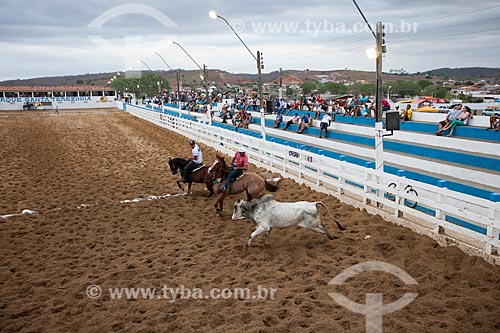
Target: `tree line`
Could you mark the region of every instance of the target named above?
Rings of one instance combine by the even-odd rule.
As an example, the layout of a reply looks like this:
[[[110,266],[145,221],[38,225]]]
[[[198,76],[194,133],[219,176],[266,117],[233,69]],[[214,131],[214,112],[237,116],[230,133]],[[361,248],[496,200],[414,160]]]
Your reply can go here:
[[[445,98],[449,97],[450,88],[435,85],[429,80],[421,80],[417,82],[399,80],[397,81],[384,83],[382,88],[385,95],[390,94],[391,96],[406,97],[411,97],[419,95],[433,96],[439,98]],[[360,83],[355,83],[352,85],[346,85],[342,83],[329,82],[325,83],[305,82],[300,86],[304,94],[308,94],[315,92],[322,94],[326,93],[337,94],[341,94],[354,93],[359,94],[364,93],[368,95],[374,95],[376,91],[376,85],[373,83],[368,83],[364,84]]]

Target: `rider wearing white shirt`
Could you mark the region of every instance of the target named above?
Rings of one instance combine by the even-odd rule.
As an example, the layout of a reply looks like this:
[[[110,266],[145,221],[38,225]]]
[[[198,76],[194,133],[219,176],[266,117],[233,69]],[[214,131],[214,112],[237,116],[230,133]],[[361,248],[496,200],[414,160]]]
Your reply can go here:
[[[185,174],[183,181],[187,183],[191,181],[191,176],[192,170],[202,164],[202,159],[203,161],[201,149],[199,147],[192,139],[189,143],[192,149],[192,155],[193,156],[188,159],[189,161],[184,168]]]

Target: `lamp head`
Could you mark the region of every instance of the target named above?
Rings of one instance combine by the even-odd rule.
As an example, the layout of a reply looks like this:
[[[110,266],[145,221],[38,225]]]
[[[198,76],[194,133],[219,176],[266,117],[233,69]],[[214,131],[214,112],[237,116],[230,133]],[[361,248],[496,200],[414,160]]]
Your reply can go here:
[[[374,47],[366,49],[366,52],[368,59],[376,59],[377,57],[377,52],[376,48],[372,48]]]
[[[216,19],[217,19],[219,15],[218,15],[217,11],[213,10],[210,10],[208,14],[210,18],[215,20]]]

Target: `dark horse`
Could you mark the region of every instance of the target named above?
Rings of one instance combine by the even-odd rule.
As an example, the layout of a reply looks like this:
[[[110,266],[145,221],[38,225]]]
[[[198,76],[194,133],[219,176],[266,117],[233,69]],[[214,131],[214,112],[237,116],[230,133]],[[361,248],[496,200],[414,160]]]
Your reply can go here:
[[[208,197],[211,197],[214,193],[213,187],[212,176],[208,171],[208,166],[204,166],[200,168],[196,168],[192,173],[190,181],[188,183],[188,193],[191,193],[191,187],[193,182],[198,183],[205,183],[209,193]],[[183,192],[184,190],[182,184],[185,173],[184,167],[186,166],[189,161],[181,158],[169,158],[169,164],[172,175],[176,175],[179,169],[181,175],[181,179],[177,181],[178,186]]]
[[[218,198],[215,204],[215,208],[218,215],[222,214],[224,198],[229,195],[238,194],[245,191],[247,196],[247,201],[251,201],[253,197],[265,190],[272,192],[275,192],[279,187],[270,182],[278,182],[280,178],[265,179],[253,172],[245,172],[241,177],[232,183],[227,191],[219,193]],[[230,170],[225,161],[223,156],[216,154],[216,159],[209,169],[209,173],[213,175],[214,182],[217,190],[219,189],[228,175]]]

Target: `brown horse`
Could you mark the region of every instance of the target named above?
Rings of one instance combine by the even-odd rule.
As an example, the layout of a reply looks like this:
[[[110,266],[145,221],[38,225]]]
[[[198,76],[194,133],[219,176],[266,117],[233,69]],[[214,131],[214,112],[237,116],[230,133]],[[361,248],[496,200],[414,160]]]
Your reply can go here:
[[[242,176],[231,184],[228,190],[220,193],[215,204],[216,213],[220,216],[222,213],[224,200],[226,196],[241,193],[245,191],[247,196],[247,201],[251,201],[253,197],[265,190],[272,192],[275,192],[279,187],[269,182],[275,182],[280,180],[280,178],[275,179],[271,178],[266,180],[257,174],[252,172],[245,172]],[[213,181],[217,191],[224,182],[230,171],[230,170],[225,161],[223,156],[216,154],[216,159],[208,171],[213,177]]]
[[[191,193],[191,187],[193,182],[198,183],[205,183],[209,193],[208,197],[210,197],[214,194],[213,185],[213,177],[208,171],[208,166],[204,166],[200,168],[195,168],[192,173],[191,178],[188,183],[188,187],[187,194]],[[169,164],[172,175],[176,175],[179,169],[182,178],[176,182],[178,186],[184,192],[184,188],[182,185],[185,174],[184,168],[189,161],[185,160],[181,158],[169,158]]]

